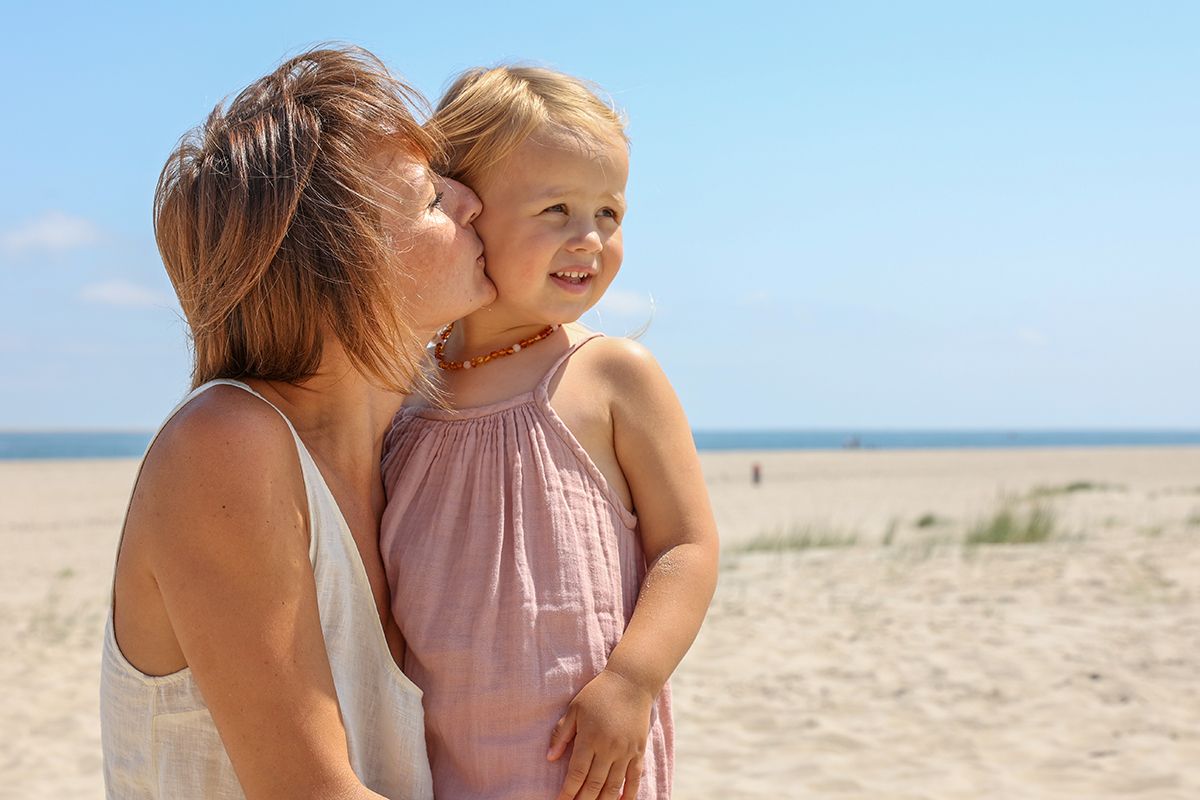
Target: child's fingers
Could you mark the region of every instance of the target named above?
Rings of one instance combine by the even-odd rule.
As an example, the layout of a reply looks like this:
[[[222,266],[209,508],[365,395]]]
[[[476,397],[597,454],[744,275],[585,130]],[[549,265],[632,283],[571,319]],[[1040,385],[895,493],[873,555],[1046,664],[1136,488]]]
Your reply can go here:
[[[568,745],[574,737],[577,729],[575,708],[571,707],[567,712],[554,726],[547,755],[548,761],[556,761],[564,754]]]
[[[604,786],[599,796],[600,800],[617,800],[621,795],[622,786],[625,781],[626,773],[626,765],[620,761],[617,761],[612,764]]]
[[[637,757],[630,761],[624,775],[624,790],[622,796],[622,800],[636,800],[637,795],[643,770],[643,761],[641,757]]]
[[[556,800],[575,800],[583,787],[589,776],[593,758],[591,749],[578,747],[573,750],[563,787]]]
[[[607,800],[611,800],[617,796],[616,794],[607,794],[605,791],[612,773],[616,772],[611,761],[604,760],[597,758],[591,762],[591,767],[580,791],[576,796],[576,800],[596,800],[602,796]],[[623,771],[619,771],[615,777],[618,794]]]

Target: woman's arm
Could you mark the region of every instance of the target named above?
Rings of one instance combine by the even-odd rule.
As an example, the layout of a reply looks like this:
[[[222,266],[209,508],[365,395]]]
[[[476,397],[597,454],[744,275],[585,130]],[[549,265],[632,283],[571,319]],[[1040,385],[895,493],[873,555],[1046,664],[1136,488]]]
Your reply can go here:
[[[304,799],[379,800],[353,774],[320,623],[309,551],[307,501],[296,448],[288,427],[276,412],[246,393],[214,392],[183,409],[156,443],[139,480],[130,511],[121,557],[156,584],[170,630],[202,693],[248,800]]]
[[[626,732],[640,729],[640,744],[643,749],[652,703],[695,639],[715,589],[719,555],[718,535],[690,428],[681,405],[663,372],[646,348],[622,338],[597,341],[604,351],[597,363],[609,388],[615,453],[631,492],[639,520],[643,548],[649,567],[632,619],[610,657],[604,672],[582,691],[556,730],[551,756],[560,755],[577,727],[579,732],[561,799],[597,797],[601,786],[616,787],[625,779],[627,798],[636,792],[642,749],[622,763]]]

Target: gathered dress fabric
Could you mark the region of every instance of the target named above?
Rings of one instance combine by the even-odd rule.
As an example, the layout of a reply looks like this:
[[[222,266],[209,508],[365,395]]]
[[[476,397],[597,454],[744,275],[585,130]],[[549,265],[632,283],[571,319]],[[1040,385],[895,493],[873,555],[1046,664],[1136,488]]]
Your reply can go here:
[[[381,550],[392,591],[393,611],[407,642],[404,670],[424,691],[428,749],[437,800],[551,800],[563,788],[571,750],[553,764],[546,759],[553,727],[578,692],[601,671],[630,621],[646,569],[636,516],[628,510],[549,403],[549,383],[567,359],[594,336],[576,344],[555,363],[533,392],[486,406],[456,410],[408,407],[396,416],[384,444],[384,478],[389,497],[381,529]],[[670,795],[673,766],[673,734],[668,687],[664,687],[653,707],[638,798],[663,800]]]
[[[303,473],[309,511],[310,553],[322,630],[347,739],[351,766],[364,785],[390,800],[433,800],[432,782],[424,741],[421,691],[400,671],[389,650],[361,557],[351,533],[315,462],[288,421],[297,449]],[[240,800],[245,797],[205,702],[189,668],[161,677],[142,674],[124,657],[115,638],[111,605],[103,643],[100,694],[103,765],[107,796],[111,800]],[[171,414],[214,385],[236,386],[268,402],[244,383],[220,379],[197,387]],[[292,764],[280,763],[278,770],[292,769]]]

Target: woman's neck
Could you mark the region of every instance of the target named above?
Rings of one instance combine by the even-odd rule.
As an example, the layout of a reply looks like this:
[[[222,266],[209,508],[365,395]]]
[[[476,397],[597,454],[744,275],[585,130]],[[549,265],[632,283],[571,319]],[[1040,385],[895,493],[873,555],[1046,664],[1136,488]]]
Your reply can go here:
[[[386,426],[402,402],[403,396],[376,387],[351,364],[339,342],[331,337],[326,340],[321,361],[316,373],[300,382],[253,380],[254,387],[286,415],[308,448],[336,468],[357,472],[376,467]]]

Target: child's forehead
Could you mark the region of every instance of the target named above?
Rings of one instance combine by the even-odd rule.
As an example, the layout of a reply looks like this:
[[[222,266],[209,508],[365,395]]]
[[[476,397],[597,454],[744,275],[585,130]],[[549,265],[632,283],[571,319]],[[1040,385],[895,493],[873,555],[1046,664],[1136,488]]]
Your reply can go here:
[[[575,128],[557,124],[547,123],[539,126],[532,131],[523,143],[538,147],[576,153],[585,156],[602,156],[613,151],[627,152],[627,143],[617,130],[606,133],[595,130]]]
[[[548,190],[554,189],[563,190],[589,185],[611,190],[615,187],[624,188],[628,170],[628,154],[623,142],[599,142],[582,138],[558,137],[551,139],[530,137],[514,151],[501,171],[509,173],[506,177],[523,183],[540,185]]]

